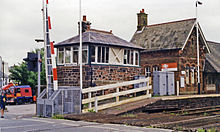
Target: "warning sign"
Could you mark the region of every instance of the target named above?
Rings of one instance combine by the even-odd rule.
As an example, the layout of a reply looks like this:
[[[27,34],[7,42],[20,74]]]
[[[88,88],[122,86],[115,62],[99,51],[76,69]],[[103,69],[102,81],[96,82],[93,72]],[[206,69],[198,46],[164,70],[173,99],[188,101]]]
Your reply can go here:
[[[162,64],[162,71],[177,71],[177,63],[164,63],[166,64]]]

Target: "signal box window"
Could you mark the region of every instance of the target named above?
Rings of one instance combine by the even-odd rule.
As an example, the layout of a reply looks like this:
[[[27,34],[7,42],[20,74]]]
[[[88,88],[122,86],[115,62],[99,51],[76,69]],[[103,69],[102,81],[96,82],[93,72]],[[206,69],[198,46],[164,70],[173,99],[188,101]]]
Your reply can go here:
[[[64,62],[64,48],[59,48],[58,51],[58,62],[59,64],[63,64]]]

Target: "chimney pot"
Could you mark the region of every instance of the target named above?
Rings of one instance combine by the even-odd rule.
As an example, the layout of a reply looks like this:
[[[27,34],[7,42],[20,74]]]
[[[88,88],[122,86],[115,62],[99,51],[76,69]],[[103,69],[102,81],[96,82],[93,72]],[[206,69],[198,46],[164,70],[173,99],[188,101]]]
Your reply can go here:
[[[110,33],[112,33],[112,30],[110,30]]]
[[[143,9],[139,12],[141,13],[145,13],[145,10]]]
[[[83,16],[83,21],[87,21],[86,15]]]

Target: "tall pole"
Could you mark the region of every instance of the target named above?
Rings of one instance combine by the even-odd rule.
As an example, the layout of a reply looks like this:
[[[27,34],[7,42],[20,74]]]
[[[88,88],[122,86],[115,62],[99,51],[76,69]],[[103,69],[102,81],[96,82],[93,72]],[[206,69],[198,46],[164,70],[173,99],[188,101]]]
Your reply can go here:
[[[47,46],[46,31],[46,27],[45,12],[45,0],[42,0],[42,10],[43,24],[43,28],[44,42],[44,51],[45,61],[45,65],[46,79],[46,83],[47,97],[48,99],[48,88],[49,90],[48,81],[48,74],[47,70],[48,72],[47,65]]]
[[[41,71],[40,66],[40,49],[38,52],[38,96],[36,97],[39,97],[40,93],[40,84],[41,86],[40,81],[40,69]]]
[[[79,14],[80,28],[79,26],[80,34],[80,40],[79,53],[79,57],[80,71],[80,89],[82,90],[83,83],[82,82],[82,21],[81,6],[81,0],[79,0]]]
[[[196,27],[197,41],[197,75],[198,73],[197,77],[198,81],[197,79],[198,83],[198,94],[200,94],[200,62],[199,59],[200,61],[199,53],[200,55],[199,50],[199,32],[198,17],[198,11],[197,7],[198,9],[198,4],[203,4],[201,2],[197,1],[196,2]]]
[[[79,33],[80,40],[79,53],[79,57],[80,71],[80,89],[82,93],[82,91],[83,86],[82,73],[82,12],[81,7],[82,9],[81,3],[82,5],[81,0],[79,0],[79,17],[80,27],[79,28],[80,32],[79,30],[80,34]],[[80,94],[80,98],[82,98],[82,94],[81,92]],[[80,111],[82,108],[80,103],[80,105]],[[81,103],[83,102],[81,101],[80,101]]]

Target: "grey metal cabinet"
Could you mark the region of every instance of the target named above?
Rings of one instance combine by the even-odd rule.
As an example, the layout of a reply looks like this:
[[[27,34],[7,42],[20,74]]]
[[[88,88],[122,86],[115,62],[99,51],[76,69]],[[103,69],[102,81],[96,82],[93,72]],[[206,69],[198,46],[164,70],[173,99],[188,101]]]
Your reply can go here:
[[[153,94],[156,95],[174,95],[175,93],[174,78],[174,72],[167,72],[157,71],[153,73]]]

